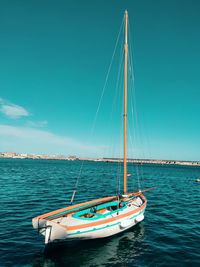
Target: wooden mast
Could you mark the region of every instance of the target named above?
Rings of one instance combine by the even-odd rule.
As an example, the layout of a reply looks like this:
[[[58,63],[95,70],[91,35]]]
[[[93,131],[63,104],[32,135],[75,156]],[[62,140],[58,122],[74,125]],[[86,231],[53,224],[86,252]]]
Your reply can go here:
[[[128,54],[128,13],[126,9],[125,14],[125,35],[124,54],[124,115],[123,113],[124,121],[124,194],[128,193],[127,192],[127,72]]]

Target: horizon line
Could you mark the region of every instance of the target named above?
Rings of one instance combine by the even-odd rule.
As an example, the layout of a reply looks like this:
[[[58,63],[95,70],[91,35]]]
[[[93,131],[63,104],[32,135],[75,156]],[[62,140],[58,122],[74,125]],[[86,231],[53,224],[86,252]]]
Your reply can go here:
[[[74,158],[82,160],[85,159],[94,159],[113,160],[122,160],[123,162],[123,156],[122,158],[118,157],[100,157],[82,156],[71,155],[61,154],[52,154],[28,153],[21,153],[13,151],[0,151],[0,155],[3,154],[13,154],[13,158],[15,156],[40,156],[57,157]],[[152,161],[163,161],[168,162],[166,161],[173,162],[196,162],[200,163],[200,160],[189,160],[165,159],[147,158],[127,158],[127,160],[136,160],[143,161],[141,160]]]

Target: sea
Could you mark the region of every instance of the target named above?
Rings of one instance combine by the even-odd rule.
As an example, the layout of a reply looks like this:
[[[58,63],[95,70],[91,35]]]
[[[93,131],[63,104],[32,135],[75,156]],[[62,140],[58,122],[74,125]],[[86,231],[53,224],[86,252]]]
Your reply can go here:
[[[132,228],[118,235],[100,240],[82,241],[77,243],[57,245],[50,248],[45,248],[43,238],[32,227],[32,218],[36,216],[68,205],[78,176],[78,190],[73,203],[85,201],[91,199],[115,194],[123,191],[122,174],[118,171],[122,167],[117,163],[84,161],[82,166],[82,161],[43,160],[21,159],[0,159],[0,266],[39,266],[43,267],[74,266],[165,266],[200,266],[200,183],[196,183],[195,179],[200,178],[200,167],[190,166],[162,165],[144,165],[128,164],[128,171],[131,175],[127,178],[129,191],[136,191],[139,185],[141,189],[156,187],[156,189],[145,193],[148,200],[144,221]],[[79,178],[80,168],[82,173]],[[138,174],[140,178],[138,183]]]

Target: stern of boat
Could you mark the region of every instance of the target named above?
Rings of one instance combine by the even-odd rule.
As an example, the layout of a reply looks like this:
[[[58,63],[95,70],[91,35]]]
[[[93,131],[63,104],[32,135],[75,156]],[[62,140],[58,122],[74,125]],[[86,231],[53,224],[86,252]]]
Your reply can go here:
[[[32,224],[34,229],[39,230],[37,231],[45,237],[45,244],[47,244],[53,242],[57,240],[65,240],[67,236],[67,230],[65,229],[60,225],[59,224],[52,221],[47,220],[36,217],[32,219]]]

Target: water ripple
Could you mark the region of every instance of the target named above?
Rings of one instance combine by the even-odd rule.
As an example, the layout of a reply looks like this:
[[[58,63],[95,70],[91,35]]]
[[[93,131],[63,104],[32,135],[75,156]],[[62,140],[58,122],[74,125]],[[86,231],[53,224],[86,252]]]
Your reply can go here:
[[[0,159],[0,179],[1,183],[0,190],[1,199],[0,234],[0,266],[43,266],[47,267],[56,266],[183,266],[199,266],[200,258],[199,254],[200,234],[200,185],[193,181],[200,177],[200,168],[194,167],[143,165],[143,187],[158,186],[157,190],[147,193],[148,201],[145,220],[134,228],[126,232],[114,237],[96,241],[88,241],[84,243],[60,245],[44,251],[43,238],[32,229],[31,220],[34,216],[66,206],[69,203],[81,162]],[[76,198],[77,202],[109,195],[116,192],[116,183],[117,163],[85,162],[83,174],[79,184],[79,190]],[[134,165],[129,165],[129,169],[133,176],[129,180],[129,188],[137,188],[137,180]]]

